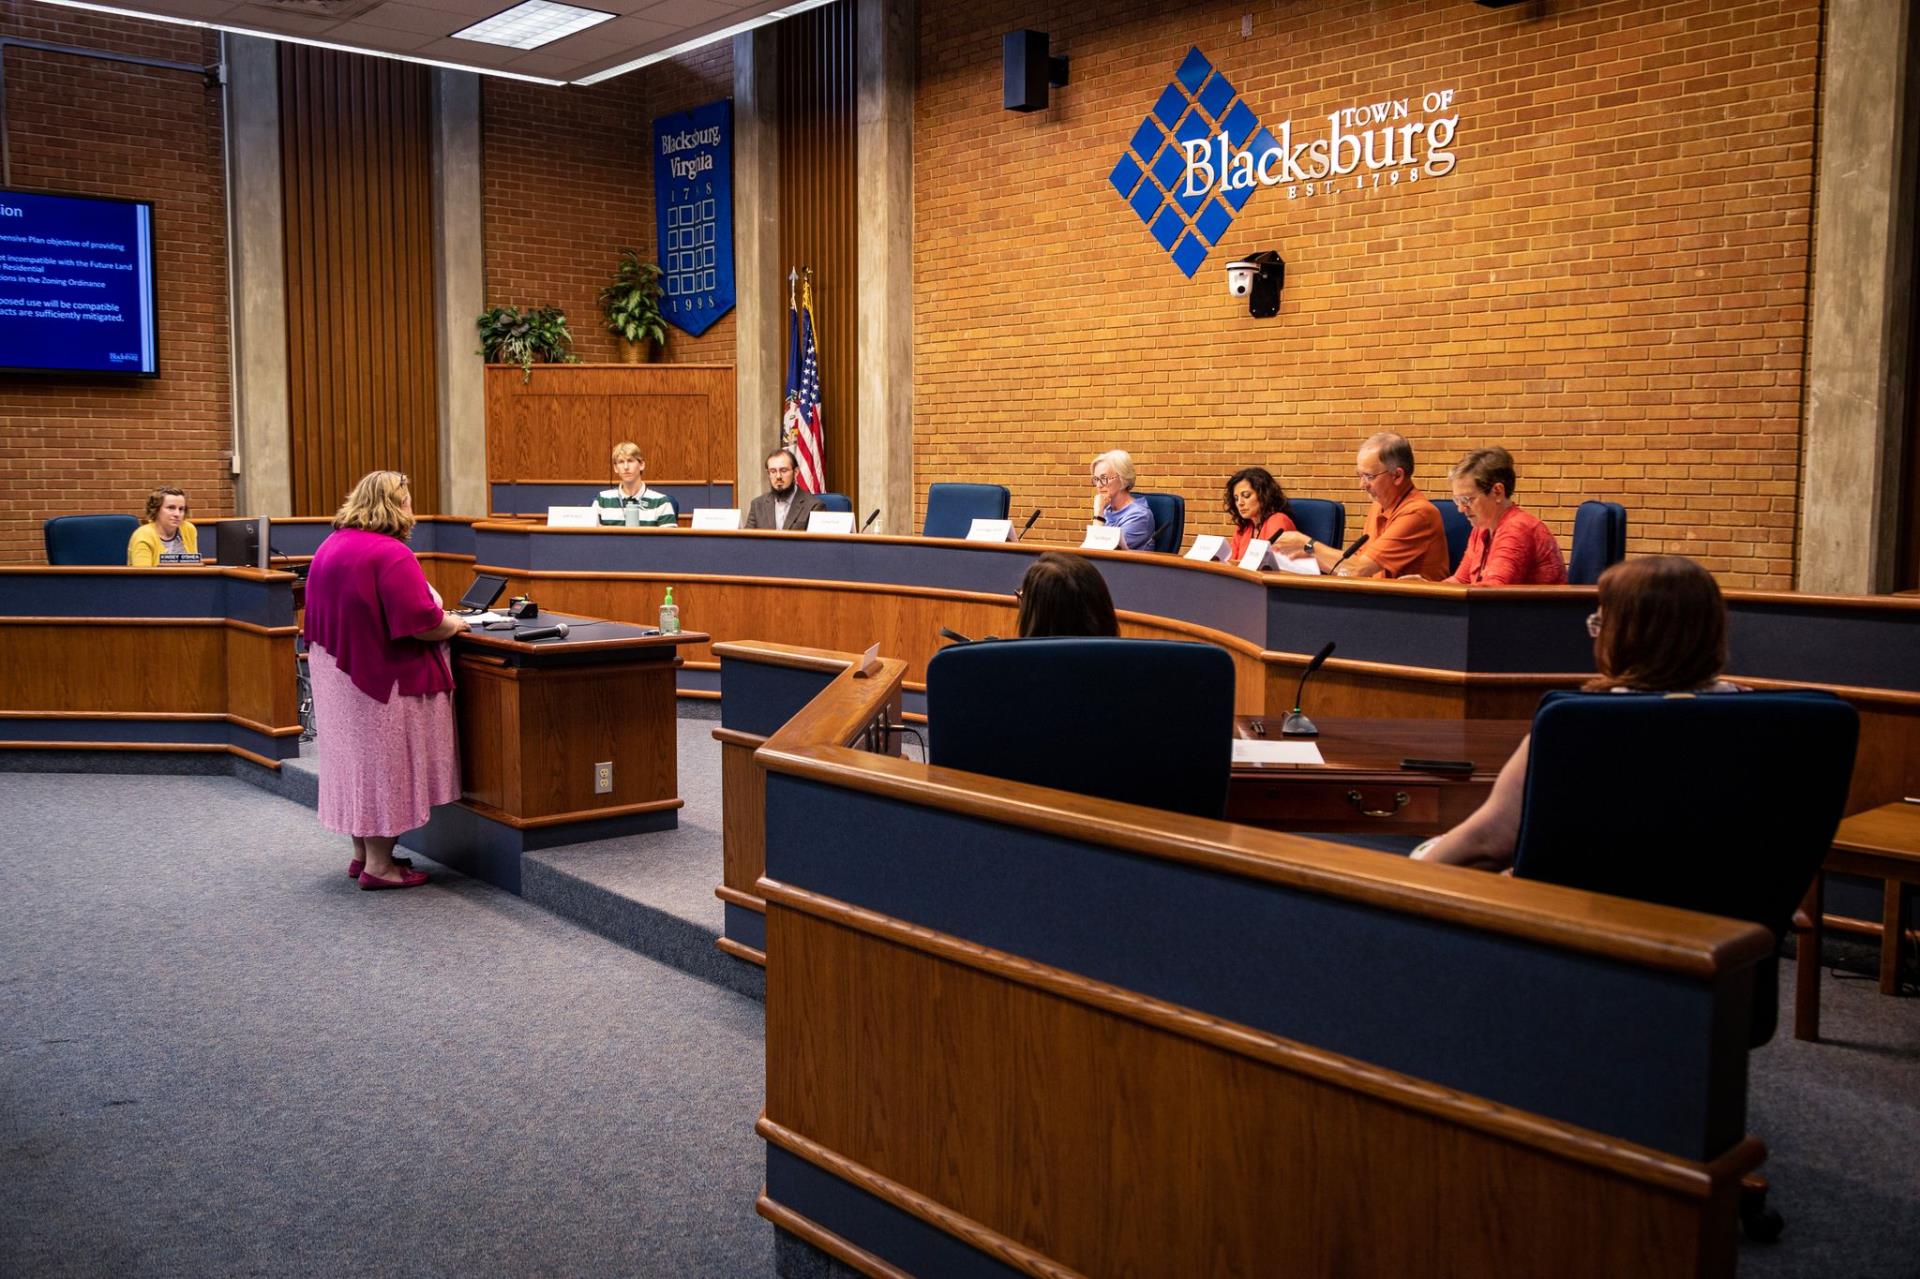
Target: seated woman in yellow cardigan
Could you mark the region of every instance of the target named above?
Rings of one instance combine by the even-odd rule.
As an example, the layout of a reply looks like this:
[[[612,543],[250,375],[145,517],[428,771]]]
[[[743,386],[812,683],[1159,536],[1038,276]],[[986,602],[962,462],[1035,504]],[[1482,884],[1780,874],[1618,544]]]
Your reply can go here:
[[[156,566],[198,562],[197,529],[187,518],[188,501],[183,489],[163,485],[151,494],[146,504],[145,521],[130,537],[126,560],[129,566]],[[162,558],[171,556],[192,556],[192,559]]]

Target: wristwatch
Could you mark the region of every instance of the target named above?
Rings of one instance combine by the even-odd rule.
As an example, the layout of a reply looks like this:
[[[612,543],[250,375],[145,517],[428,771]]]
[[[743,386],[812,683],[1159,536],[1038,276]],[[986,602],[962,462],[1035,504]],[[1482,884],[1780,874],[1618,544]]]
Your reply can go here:
[[[1306,555],[1313,555],[1316,549],[1316,544],[1310,537],[1304,544],[1303,550]]]

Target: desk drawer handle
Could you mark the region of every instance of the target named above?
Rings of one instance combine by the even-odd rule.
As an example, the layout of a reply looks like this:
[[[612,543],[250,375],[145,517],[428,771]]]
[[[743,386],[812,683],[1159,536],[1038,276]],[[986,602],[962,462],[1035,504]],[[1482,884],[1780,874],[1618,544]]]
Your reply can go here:
[[[1410,803],[1410,795],[1404,791],[1395,792],[1393,809],[1367,809],[1361,792],[1357,790],[1350,790],[1347,794],[1347,799],[1365,817],[1382,819],[1392,817]]]

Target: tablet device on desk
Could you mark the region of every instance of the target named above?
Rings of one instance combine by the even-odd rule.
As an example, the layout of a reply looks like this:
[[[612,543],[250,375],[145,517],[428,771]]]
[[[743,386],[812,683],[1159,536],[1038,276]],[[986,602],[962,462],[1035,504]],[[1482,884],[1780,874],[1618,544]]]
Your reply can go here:
[[[501,575],[477,574],[474,581],[460,599],[458,611],[465,614],[487,612],[503,592],[506,586],[506,578]]]

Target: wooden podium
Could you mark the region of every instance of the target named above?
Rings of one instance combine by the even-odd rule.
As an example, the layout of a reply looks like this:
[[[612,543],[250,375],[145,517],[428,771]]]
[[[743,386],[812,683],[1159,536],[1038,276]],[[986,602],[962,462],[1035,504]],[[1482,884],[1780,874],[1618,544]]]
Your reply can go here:
[[[566,622],[569,635],[525,642],[509,630],[477,630],[454,638],[452,651],[463,799],[436,811],[430,825],[403,842],[454,868],[517,892],[520,887],[520,857],[530,850],[673,828],[683,801],[677,793],[676,672],[681,665],[679,645],[707,643],[709,636],[695,631],[665,635],[630,624],[564,615],[543,615],[535,625]]]

